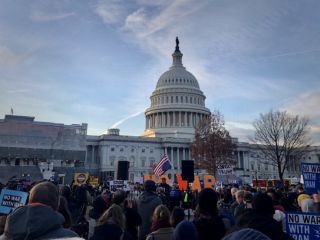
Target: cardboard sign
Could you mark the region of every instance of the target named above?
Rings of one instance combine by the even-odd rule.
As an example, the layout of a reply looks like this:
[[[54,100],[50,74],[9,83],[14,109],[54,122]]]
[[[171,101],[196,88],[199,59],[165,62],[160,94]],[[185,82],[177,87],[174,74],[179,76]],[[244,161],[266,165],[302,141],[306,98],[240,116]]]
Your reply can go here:
[[[223,175],[221,176],[228,175],[232,175],[233,173],[233,167],[230,165],[218,165],[217,167],[217,171],[218,175]]]
[[[318,193],[320,190],[320,164],[318,163],[301,163],[301,169],[303,178],[304,188],[307,193],[310,194]]]
[[[292,212],[286,213],[286,229],[287,233],[295,239],[300,240],[300,239],[305,240],[311,240],[320,239],[320,214],[304,213]]]
[[[85,184],[87,181],[89,177],[89,174],[87,173],[75,173],[74,178],[74,180],[75,184],[80,185]]]
[[[8,214],[14,209],[21,206],[25,205],[27,200],[28,193],[19,191],[10,190],[6,189],[2,189],[0,196],[0,213]]]
[[[95,176],[90,176],[89,179],[89,184],[94,187],[100,186],[99,185],[99,178]]]
[[[115,192],[117,190],[131,191],[130,190],[130,188],[127,180],[114,180],[109,182],[110,190],[110,191]]]

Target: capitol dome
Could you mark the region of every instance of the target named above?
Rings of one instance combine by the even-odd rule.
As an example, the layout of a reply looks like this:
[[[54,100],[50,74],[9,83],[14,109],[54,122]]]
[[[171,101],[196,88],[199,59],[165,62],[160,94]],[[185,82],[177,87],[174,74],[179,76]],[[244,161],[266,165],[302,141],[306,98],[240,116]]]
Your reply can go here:
[[[194,138],[194,129],[201,119],[205,118],[211,113],[205,106],[205,96],[200,89],[198,81],[193,74],[186,70],[182,63],[182,58],[183,54],[180,52],[178,39],[177,37],[175,50],[172,56],[173,62],[169,70],[163,73],[160,77],[157,83],[156,88],[153,92],[150,98],[151,102],[151,106],[145,111],[146,121],[146,128],[143,136],[150,137],[164,137],[187,138]]]

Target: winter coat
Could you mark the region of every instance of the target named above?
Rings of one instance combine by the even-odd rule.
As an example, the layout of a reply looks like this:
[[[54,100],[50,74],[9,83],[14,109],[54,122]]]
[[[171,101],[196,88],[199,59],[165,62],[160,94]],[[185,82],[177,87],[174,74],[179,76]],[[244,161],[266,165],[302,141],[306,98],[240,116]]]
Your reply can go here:
[[[145,240],[148,233],[150,233],[152,216],[155,209],[158,205],[162,204],[162,202],[160,198],[153,192],[143,192],[139,197],[137,202],[137,206],[138,212],[140,215],[142,219],[142,223],[139,228],[139,239],[141,240]]]
[[[7,217],[4,234],[0,236],[0,240],[32,240],[51,239],[55,239],[71,237],[77,237],[78,235],[74,232],[70,230],[62,228],[62,226],[65,220],[63,216],[59,213],[51,208],[51,207],[40,204],[34,205],[29,205],[21,207],[17,209]]]
[[[204,240],[218,240],[222,239],[226,232],[224,224],[221,218],[217,215],[212,215],[214,216],[206,217],[201,217],[197,219],[196,218],[193,222],[197,229],[199,237],[199,239]]]
[[[104,223],[106,224],[100,225],[95,227],[94,233],[90,240],[132,240],[131,236],[125,231],[122,230],[118,225],[114,224]]]
[[[172,227],[167,227],[169,228],[160,228],[157,230],[151,233],[147,236],[146,240],[170,240],[172,238],[174,230]]]

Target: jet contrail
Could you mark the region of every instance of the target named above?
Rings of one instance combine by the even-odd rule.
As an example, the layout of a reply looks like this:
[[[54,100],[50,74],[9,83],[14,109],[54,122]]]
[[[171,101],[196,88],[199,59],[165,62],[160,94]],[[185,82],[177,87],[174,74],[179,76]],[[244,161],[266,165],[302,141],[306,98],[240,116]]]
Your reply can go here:
[[[129,119],[137,116],[141,114],[142,113],[144,113],[144,111],[139,111],[139,112],[132,114],[118,121],[111,126],[111,128],[115,128],[121,124]]]
[[[277,58],[279,57],[283,57],[297,55],[310,53],[320,51],[320,49],[316,49],[312,50],[299,51],[293,52],[289,52],[276,55],[263,57],[256,59],[259,61],[267,59]]]

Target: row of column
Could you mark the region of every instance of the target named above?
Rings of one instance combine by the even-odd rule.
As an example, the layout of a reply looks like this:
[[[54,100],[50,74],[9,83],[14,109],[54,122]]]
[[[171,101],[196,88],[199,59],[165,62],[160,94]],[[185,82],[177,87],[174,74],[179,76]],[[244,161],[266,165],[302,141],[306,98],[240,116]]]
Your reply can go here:
[[[164,149],[164,153],[168,156],[171,163],[175,169],[177,169],[178,172],[181,172],[181,161],[184,160],[188,160],[190,159],[189,154],[189,150],[188,148],[178,147],[165,147]]]
[[[156,128],[182,126],[187,126],[185,127],[193,126],[193,127],[197,125],[202,119],[207,117],[208,115],[200,113],[190,112],[175,111],[171,112],[162,112],[151,114],[146,116],[146,129],[151,128]]]
[[[97,155],[98,153],[98,148],[94,145],[87,145],[86,158],[87,162],[96,163],[98,162],[99,156]]]

